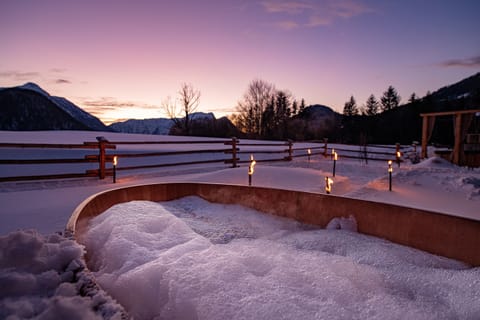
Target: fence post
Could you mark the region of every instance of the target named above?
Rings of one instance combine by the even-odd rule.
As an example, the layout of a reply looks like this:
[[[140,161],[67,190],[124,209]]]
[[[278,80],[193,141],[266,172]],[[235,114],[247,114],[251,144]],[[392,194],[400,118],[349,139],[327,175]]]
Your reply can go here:
[[[289,147],[288,152],[289,154],[286,160],[288,161],[292,161],[293,151],[293,142],[292,140],[288,140],[287,142]]]
[[[327,150],[328,152],[328,138],[324,138],[324,157],[327,157],[328,153]]]
[[[401,156],[400,147],[400,143],[396,143],[396,155],[395,153],[397,163],[398,165],[399,168],[400,166],[401,159],[400,154]]]
[[[232,137],[232,168],[236,168],[237,166],[237,139],[236,137]]]
[[[96,137],[96,138],[98,142],[99,150],[99,179],[105,179],[106,175],[106,170],[105,165],[106,161],[105,152],[105,146],[108,141],[107,139],[102,136]]]

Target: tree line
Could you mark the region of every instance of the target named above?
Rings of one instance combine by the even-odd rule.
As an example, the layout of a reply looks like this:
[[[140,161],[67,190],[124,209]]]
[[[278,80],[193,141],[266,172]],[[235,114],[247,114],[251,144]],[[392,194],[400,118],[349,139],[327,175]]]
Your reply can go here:
[[[345,102],[342,115],[325,106],[317,105],[307,107],[304,99],[297,100],[289,90],[277,90],[274,85],[261,79],[251,81],[229,120],[225,118],[208,122],[194,121],[191,116],[197,110],[201,93],[190,84],[182,84],[175,103],[168,97],[161,105],[175,124],[170,134],[183,135],[194,135],[224,137],[236,136],[257,139],[283,140],[287,139],[300,140],[311,140],[327,138],[331,141],[356,144],[371,143],[390,143],[395,142],[408,143],[421,138],[421,113],[436,111],[457,110],[480,104],[480,88],[469,95],[464,95],[460,99],[455,92],[464,92],[465,90],[456,89],[458,85],[444,88],[433,94],[429,93],[423,98],[418,98],[415,92],[411,94],[406,104],[400,105],[401,97],[391,84],[378,100],[372,93],[363,105],[359,107],[353,95]],[[449,143],[452,123],[451,119],[442,124],[439,119],[432,137],[443,143]]]
[[[231,116],[231,119],[238,129],[244,133],[250,138],[281,139],[286,139],[291,137],[292,131],[290,120],[302,112],[306,107],[304,98],[298,102],[289,90],[277,90],[274,85],[263,80],[259,79],[254,79],[249,85],[246,91],[236,107],[236,113]]]
[[[379,102],[373,94],[370,95],[367,100],[365,105],[359,108],[353,95],[351,96],[349,101],[344,104],[343,115],[346,116],[351,116],[362,115],[373,116],[379,113],[391,110],[399,106],[401,98],[394,87],[390,85],[383,95]],[[416,95],[414,92],[410,99],[410,103],[416,99]]]

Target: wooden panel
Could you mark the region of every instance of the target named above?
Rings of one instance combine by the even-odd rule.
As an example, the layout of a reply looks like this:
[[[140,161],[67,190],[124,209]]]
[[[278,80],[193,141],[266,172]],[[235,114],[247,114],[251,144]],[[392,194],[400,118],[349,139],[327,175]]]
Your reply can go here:
[[[359,232],[378,237],[440,255],[463,261],[475,266],[480,266],[480,221],[440,214],[424,210],[362,200],[336,196],[295,191],[266,188],[231,185],[186,183],[143,185],[111,190],[97,194],[84,201],[73,213],[67,225],[67,231],[74,233],[78,241],[81,242],[81,235],[88,226],[88,220],[92,217],[100,214],[115,204],[135,200],[167,201],[190,195],[196,195],[208,201],[226,204],[238,204],[270,214],[286,217],[299,221],[325,227],[330,220],[336,217],[347,217],[352,214],[357,221]]]

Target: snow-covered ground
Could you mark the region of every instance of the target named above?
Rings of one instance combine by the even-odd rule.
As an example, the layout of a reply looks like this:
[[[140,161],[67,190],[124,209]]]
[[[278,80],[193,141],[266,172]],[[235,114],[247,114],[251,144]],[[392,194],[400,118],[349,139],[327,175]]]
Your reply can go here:
[[[114,206],[92,221],[88,232],[83,240],[91,253],[89,257],[94,273],[100,285],[124,306],[135,319],[397,319],[473,319],[480,314],[480,268],[468,269],[464,264],[376,238],[356,233],[354,220],[336,221],[353,231],[336,230],[335,220],[332,228],[320,229],[297,223],[291,220],[260,213],[237,205],[211,204],[197,197],[187,197],[174,201],[159,203],[136,201]]]
[[[16,268],[16,260],[8,257],[3,248],[10,247],[21,252],[27,252],[32,259],[38,259],[39,255],[21,246],[29,241],[14,242],[9,237],[27,237],[24,232],[8,234],[20,229],[34,229],[45,236],[33,235],[34,241],[46,246],[52,234],[63,230],[70,215],[76,206],[90,195],[110,188],[145,183],[178,182],[182,181],[248,184],[246,165],[233,169],[220,163],[215,164],[132,171],[120,171],[115,186],[111,180],[83,179],[6,183],[0,183],[0,233],[5,235],[0,240],[2,251],[0,255],[0,286],[15,283],[17,278],[30,277],[39,280],[45,271],[33,273],[27,268]],[[480,169],[470,170],[454,166],[449,163],[434,157],[415,165],[405,162],[399,168],[394,164],[393,191],[388,191],[387,163],[383,161],[365,164],[357,160],[344,159],[339,152],[332,194],[427,209],[438,212],[480,220]],[[297,158],[290,162],[277,162],[269,164],[256,164],[252,185],[324,193],[324,176],[331,176],[332,161],[317,155],[307,162],[307,157]],[[0,142],[82,143],[86,141],[95,141],[95,137],[101,135],[112,141],[141,140],[192,140],[190,137],[167,137],[88,132],[0,132]],[[0,303],[0,317],[19,313],[20,304],[28,310],[28,295],[26,288],[21,294],[2,295]],[[134,146],[122,145],[115,152],[192,149],[205,147],[205,145],[164,145]],[[362,262],[354,263],[351,256],[341,257],[333,254],[331,262],[320,262],[328,270],[341,270],[332,261],[347,259],[351,265],[351,270],[363,269]],[[61,301],[54,293],[56,289],[42,290],[32,289],[32,295],[40,295]],[[18,166],[6,167],[0,165],[0,175],[18,175]],[[57,266],[45,262],[46,270],[50,268],[59,274],[67,272],[68,266],[62,266],[59,272]],[[15,150],[0,149],[0,155],[15,158]],[[478,290],[478,268],[473,271],[472,285]],[[44,158],[31,150],[20,151],[32,158]],[[352,281],[350,276],[340,276],[337,281]],[[296,144],[295,147],[310,147],[312,144]],[[344,236],[353,242],[360,241],[349,236]],[[453,262],[448,262],[445,268],[452,268]],[[64,240],[57,241],[69,243],[66,247],[76,245]],[[11,302],[17,307],[9,310]],[[375,288],[381,291],[386,288],[380,286]],[[380,296],[372,295],[373,302]],[[469,309],[459,307],[467,314]],[[217,144],[217,148],[224,148],[223,144]],[[327,243],[340,241],[336,238]],[[75,303],[67,304],[74,309]],[[20,299],[14,303],[13,296]],[[41,167],[33,167],[34,172]],[[40,314],[39,310],[35,309],[35,314]],[[345,302],[355,301],[348,298]],[[72,261],[79,257],[74,255]],[[436,268],[444,268],[443,264]]]

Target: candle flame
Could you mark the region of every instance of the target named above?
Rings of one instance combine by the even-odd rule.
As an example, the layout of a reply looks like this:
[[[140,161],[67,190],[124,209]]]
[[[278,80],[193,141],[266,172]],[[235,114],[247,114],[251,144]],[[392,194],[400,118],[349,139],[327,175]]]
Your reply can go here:
[[[327,177],[325,177],[325,190],[328,195],[331,192],[332,188],[333,180],[331,178]]]
[[[254,173],[254,167],[256,163],[256,162],[253,157],[253,155],[251,155],[250,158],[250,163],[248,171],[248,174],[251,175]]]
[[[113,165],[116,166],[118,162],[117,157],[118,156],[114,156],[113,159]]]

